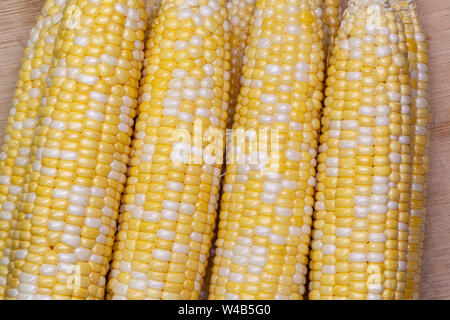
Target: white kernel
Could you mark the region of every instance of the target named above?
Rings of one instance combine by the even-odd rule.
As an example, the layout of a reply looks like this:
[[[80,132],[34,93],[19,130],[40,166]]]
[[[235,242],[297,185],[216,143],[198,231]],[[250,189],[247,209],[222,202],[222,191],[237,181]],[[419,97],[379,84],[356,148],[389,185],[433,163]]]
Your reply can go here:
[[[254,229],[254,231],[255,235],[265,237],[269,236],[271,232],[270,228],[267,227],[257,226]]]
[[[352,229],[350,228],[336,228],[336,236],[339,237],[350,237],[352,233]]]
[[[389,159],[392,163],[399,164],[401,163],[401,154],[395,152],[391,152],[389,155]]]
[[[286,217],[291,217],[292,215],[292,210],[288,208],[282,207],[275,207],[275,210],[276,214]]]
[[[275,202],[277,198],[277,194],[267,192],[263,192],[261,196],[261,200],[262,202],[267,204],[271,204],[275,203]]]
[[[266,265],[267,263],[267,258],[263,256],[257,256],[251,255],[249,261],[249,265],[257,266],[262,267]]]
[[[79,155],[75,152],[66,151],[62,151],[61,154],[61,159],[64,160],[77,160],[78,156]]]
[[[102,223],[100,219],[87,217],[85,220],[86,227],[87,226],[92,228],[99,229],[101,227]]]
[[[355,252],[351,252],[349,255],[349,262],[357,263],[358,262],[366,262],[367,258],[365,253]]]
[[[20,293],[27,294],[33,294],[37,293],[38,287],[37,289],[37,285],[33,284],[21,283],[18,285],[18,289]],[[18,300],[26,300],[30,299],[31,301],[32,296],[22,295],[19,294],[18,296]]]
[[[80,83],[81,83],[92,86],[97,82],[99,81],[99,79],[98,77],[85,74],[80,74],[77,79]]]
[[[359,113],[364,116],[375,116],[375,108],[366,106],[361,106],[359,110]]]
[[[380,58],[388,56],[391,54],[391,50],[389,46],[378,46],[375,51],[376,55]]]
[[[424,185],[422,184],[417,183],[413,182],[411,186],[411,187],[413,191],[422,192],[424,191]]]
[[[289,229],[289,233],[290,235],[298,237],[302,235],[302,230],[298,227],[294,226],[290,226]]]
[[[79,247],[75,249],[75,253],[80,261],[89,261],[91,256],[91,251],[85,248]]]
[[[71,204],[72,205],[69,205],[67,210],[69,214],[77,216],[85,216],[85,214],[86,208],[79,206]]]
[[[77,262],[77,258],[75,254],[61,253],[59,254],[58,255],[59,261],[63,262],[61,263],[73,264]],[[74,267],[73,265],[72,267]]]
[[[301,160],[301,153],[297,151],[291,150],[287,150],[286,153],[286,159],[290,161],[295,161],[297,162]]]
[[[163,209],[161,212],[161,216],[164,220],[165,219],[172,221],[176,221],[178,219],[178,215],[177,211],[168,209]]]
[[[367,257],[368,262],[377,263],[383,263],[385,260],[385,255],[382,253],[369,253],[368,252]]]
[[[170,231],[162,229],[159,229],[157,232],[157,236],[161,239],[167,240],[169,241],[173,241],[175,239],[175,235],[176,235],[174,231]]]
[[[76,38],[75,36],[74,43],[77,45],[82,47],[86,47],[89,43],[89,37],[85,36],[77,36]]]
[[[386,235],[383,233],[370,233],[369,236],[369,241],[374,242],[384,243],[386,240]]]
[[[179,203],[174,201],[166,200],[165,199],[162,203],[162,207],[166,209],[173,210],[178,210],[179,208]]]
[[[416,33],[415,35],[415,39],[416,41],[420,41],[421,42],[426,41],[426,35],[423,33]]]
[[[376,117],[375,120],[375,125],[378,126],[388,126],[390,123],[390,121],[388,117],[382,116],[384,117]]]
[[[172,191],[178,192],[182,192],[184,188],[184,184],[179,182],[169,181],[167,183],[167,188]]]
[[[178,19],[180,20],[189,19],[193,17],[193,12],[191,8],[184,8],[178,11]]]
[[[286,245],[287,240],[286,239],[284,236],[272,233],[271,235],[270,233],[269,240],[270,242],[276,245]]]
[[[118,62],[117,58],[107,54],[102,54],[100,58],[101,61],[112,66],[117,66]]]
[[[391,112],[391,108],[389,106],[385,105],[383,106],[377,106],[376,109],[376,114],[378,117],[385,116],[389,116]]]
[[[192,232],[190,238],[191,236],[191,240],[198,242],[202,242],[203,240],[203,235],[200,233],[196,232]]]
[[[351,81],[358,81],[362,79],[362,73],[358,71],[354,72],[348,72],[346,75],[346,80]]]
[[[381,204],[385,205],[387,204],[389,200],[388,196],[384,195],[374,194],[371,195],[371,200],[372,204]]]
[[[336,273],[335,266],[333,265],[324,265],[321,270],[323,274],[334,274]]]
[[[260,97],[260,101],[263,103],[277,103],[277,97],[276,95],[266,94],[262,94]]]
[[[388,210],[388,209],[386,205],[384,205],[375,204],[370,206],[370,210],[372,213],[379,214],[386,214]]]
[[[40,274],[46,276],[52,276],[56,275],[57,270],[57,266],[56,265],[44,264],[40,266]]]
[[[195,13],[192,18],[194,22],[197,26],[202,26],[204,23],[204,19],[202,15],[197,13]]]
[[[280,75],[281,73],[281,67],[278,65],[272,65],[270,64],[266,66],[265,71],[267,74],[272,75]]]
[[[189,43],[194,46],[199,46],[199,47],[203,46],[204,43],[202,38],[200,36],[196,35],[194,35],[191,39]]]
[[[267,182],[265,182],[264,185],[264,191],[272,193],[279,193],[281,189],[281,185],[277,183]]]
[[[366,218],[369,214],[369,209],[368,207],[356,206],[353,209],[353,210],[355,213],[355,217],[360,218]]]
[[[189,246],[175,242],[172,246],[172,250],[177,253],[188,254],[190,249],[189,250]]]
[[[257,44],[256,44],[259,49],[266,49],[270,48],[270,40],[266,38],[260,38],[259,40],[258,38]]]
[[[296,72],[295,73],[295,78],[297,81],[308,82],[309,80],[309,74],[306,72],[302,72],[298,71]]]
[[[374,137],[372,136],[359,136],[358,139],[358,144],[364,145],[368,145],[370,146],[374,145]]]
[[[66,233],[64,233],[61,238],[61,241],[66,244],[74,248],[76,248],[80,245],[81,241],[80,237]]]
[[[339,165],[339,158],[335,157],[328,157],[326,160],[326,165],[332,167],[338,167]]]
[[[244,281],[244,275],[243,275],[239,273],[230,273],[228,277],[230,281],[237,283],[243,283]]]
[[[200,7],[200,14],[204,16],[212,16],[213,14],[213,10],[208,6],[203,5],[203,6]]]
[[[94,254],[92,254],[89,259],[89,261],[93,263],[100,264],[100,265],[103,264],[104,258],[101,256]],[[98,237],[97,237],[96,241],[99,242],[98,240],[100,236]],[[102,243],[101,241],[100,243]]]
[[[282,183],[282,187],[286,189],[297,190],[298,186],[298,183],[296,181],[288,180],[283,180]]]
[[[120,3],[116,3],[114,6],[115,10],[125,16],[128,14],[128,9],[124,4]]]
[[[354,140],[341,140],[339,144],[341,149],[353,149],[357,146],[357,142]]]

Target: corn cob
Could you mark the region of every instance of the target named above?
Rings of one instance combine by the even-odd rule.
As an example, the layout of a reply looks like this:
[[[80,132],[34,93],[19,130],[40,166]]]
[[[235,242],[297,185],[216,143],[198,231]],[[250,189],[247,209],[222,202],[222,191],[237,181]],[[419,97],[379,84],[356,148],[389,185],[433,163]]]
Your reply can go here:
[[[248,34],[250,19],[252,17],[255,5],[255,0],[228,0],[227,5],[229,15],[229,19],[231,31],[231,66],[230,101],[229,103],[230,107],[228,121],[229,126],[232,127],[233,119],[241,85],[241,73],[243,64],[243,60],[245,52],[246,42]]]
[[[210,290],[210,299],[301,299],[305,291],[306,270],[315,180],[315,155],[318,137],[319,119],[314,115],[320,107],[321,96],[316,91],[323,79],[323,40],[318,29],[317,7],[315,1],[297,0],[274,1],[260,0],[256,4],[251,24],[244,63],[242,85],[233,126],[235,136],[232,140],[228,162],[220,215],[217,245]],[[243,133],[253,128],[261,134],[259,151],[238,145],[239,132]],[[236,159],[242,155],[245,161],[241,162]],[[255,161],[248,160],[255,156]]]
[[[113,245],[120,198],[123,188],[130,149],[132,129],[143,57],[146,13],[143,0],[96,0],[70,0],[65,9],[55,45],[54,59],[46,81],[48,88],[39,108],[39,122],[33,142],[31,161],[24,180],[24,187],[17,206],[18,222],[14,231],[7,294],[9,299],[103,299],[106,275]]]
[[[400,98],[408,86],[403,84],[406,59],[401,49],[397,18],[386,0],[351,0],[334,43],[332,58],[328,73],[323,124],[319,151],[318,182],[315,205],[313,239],[310,266],[310,299],[385,299],[392,298],[396,288],[396,280],[392,279],[398,267],[396,263],[397,247],[396,241],[398,228],[400,171],[403,165],[402,161],[408,161],[407,155],[402,153],[401,135],[408,130],[407,116],[401,114],[402,108]]]
[[[22,191],[23,180],[29,160],[32,139],[37,121],[37,111],[44,85],[44,80],[50,67],[54,44],[54,39],[58,29],[63,10],[67,1],[63,0],[48,0],[45,4],[35,26],[31,32],[31,37],[26,47],[19,80],[13,101],[13,106],[11,110],[1,155],[0,156],[0,205],[1,209],[0,214],[0,300],[4,297],[11,244],[11,230],[15,224],[12,218],[18,196]]]
[[[406,274],[406,292],[404,296],[400,293],[398,298],[415,299],[419,299],[420,269],[420,263],[422,252],[424,230],[423,229],[426,210],[425,205],[427,175],[429,168],[429,157],[428,153],[429,143],[429,127],[430,115],[429,106],[428,83],[429,79],[428,74],[427,43],[417,15],[416,6],[414,1],[399,0],[391,0],[393,7],[397,9],[405,26],[408,48],[409,52],[408,57],[410,63],[412,92],[413,130],[413,138],[411,143],[412,157],[413,160],[412,171],[411,204],[411,214],[409,218],[409,231]]]
[[[142,92],[126,190],[122,202],[119,231],[116,241],[108,289],[107,299],[197,299],[200,293],[212,240],[217,207],[223,149],[215,152],[216,160],[205,157],[208,142],[197,134],[200,130],[208,136],[208,128],[223,138],[227,121],[229,94],[230,64],[229,33],[225,0],[163,0],[158,15],[152,28],[145,59],[146,68],[142,84]],[[175,134],[185,132],[184,137],[194,135],[193,140],[177,141]]]

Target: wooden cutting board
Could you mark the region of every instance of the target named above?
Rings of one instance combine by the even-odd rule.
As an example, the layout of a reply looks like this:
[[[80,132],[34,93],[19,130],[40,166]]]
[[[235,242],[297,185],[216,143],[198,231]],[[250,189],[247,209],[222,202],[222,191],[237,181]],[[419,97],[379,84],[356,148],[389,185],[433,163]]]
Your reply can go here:
[[[448,102],[450,98],[450,0],[416,0],[421,14],[421,19],[429,38],[430,48],[432,107],[433,111],[431,158],[431,171],[429,183],[428,204],[424,256],[421,287],[421,298],[426,299],[450,299],[450,106]],[[0,139],[3,139],[12,97],[15,89],[24,49],[29,37],[29,33],[45,0],[0,0]]]

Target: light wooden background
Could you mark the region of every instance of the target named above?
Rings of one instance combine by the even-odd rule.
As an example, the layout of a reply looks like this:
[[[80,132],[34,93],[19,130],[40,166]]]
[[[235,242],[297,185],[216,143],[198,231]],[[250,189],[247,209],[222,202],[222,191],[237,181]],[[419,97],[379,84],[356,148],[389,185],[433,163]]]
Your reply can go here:
[[[429,193],[428,214],[426,228],[424,259],[421,288],[421,295],[423,299],[450,299],[450,127],[450,106],[448,102],[450,98],[450,0],[417,0],[421,15],[421,19],[429,38],[430,48],[432,105],[433,109],[431,164],[431,175],[429,183]],[[30,31],[45,0],[0,0],[0,139],[2,140],[10,106],[16,83],[23,53]]]

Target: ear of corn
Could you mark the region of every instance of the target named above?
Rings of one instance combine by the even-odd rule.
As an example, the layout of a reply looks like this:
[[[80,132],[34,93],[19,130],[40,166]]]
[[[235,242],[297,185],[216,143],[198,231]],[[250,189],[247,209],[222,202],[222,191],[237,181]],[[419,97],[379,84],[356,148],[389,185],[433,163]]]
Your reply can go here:
[[[169,0],[163,1],[151,32],[145,62],[146,68],[142,84],[142,92],[126,190],[122,202],[119,231],[117,238],[108,288],[107,299],[197,299],[200,293],[214,230],[223,153],[223,147],[215,153],[215,160],[204,157],[209,142],[197,134],[199,130],[206,135],[215,135],[222,140],[226,126],[228,109],[230,68],[229,35],[225,0],[199,0],[191,1]],[[179,141],[177,137],[178,132],[186,140]]]
[[[401,48],[397,17],[387,1],[375,0],[351,1],[335,40],[328,74],[322,131],[318,171],[318,186],[316,195],[315,216],[310,267],[310,299],[389,299],[395,296],[398,252],[398,230],[401,199],[402,171],[408,169],[407,145],[404,149],[402,135],[409,133],[408,108],[402,108],[402,95],[408,96],[408,85],[404,75],[406,58]]]
[[[143,46],[146,15],[143,0],[100,0],[96,1],[70,0],[65,8],[60,28],[56,40],[53,63],[46,81],[48,88],[39,108],[39,122],[33,142],[33,151],[24,181],[24,187],[17,206],[18,221],[14,232],[7,292],[8,299],[103,299],[106,275],[113,245],[120,198],[123,188],[130,149],[131,136],[143,56]]]
[[[412,167],[411,202],[411,214],[409,218],[409,230],[406,271],[401,274],[403,280],[401,290],[406,285],[406,292],[399,291],[398,299],[419,299],[420,270],[423,242],[425,213],[427,176],[429,168],[429,157],[428,153],[429,143],[429,124],[430,118],[428,84],[429,78],[428,74],[429,70],[427,54],[427,45],[425,36],[419,22],[414,1],[396,0],[391,2],[398,12],[405,26],[411,75],[413,124],[413,138],[411,142],[411,149],[413,162]]]
[[[280,1],[263,1],[257,1],[251,25],[244,62],[242,85],[233,126],[235,137],[231,143],[221,208],[217,245],[210,290],[210,299],[301,299],[305,291],[306,270],[315,180],[315,150],[317,143],[319,120],[315,115],[320,106],[321,97],[315,90],[323,79],[323,44],[318,27],[315,1],[292,0]],[[241,130],[244,141],[245,130],[255,129],[254,135],[262,133],[260,145],[268,144],[268,150],[254,150],[236,144]],[[237,157],[244,152],[246,161],[240,162]]]
[[[30,39],[27,44],[17,87],[13,101],[13,106],[10,112],[10,116],[6,130],[6,134],[0,156],[0,289],[0,301],[5,295],[10,250],[11,246],[11,231],[14,226],[13,215],[16,208],[16,202],[21,192],[26,168],[28,164],[31,151],[31,143],[37,121],[37,112],[44,85],[44,80],[50,67],[53,51],[55,38],[66,2],[65,0],[48,0],[45,4],[35,26],[31,32]]]

